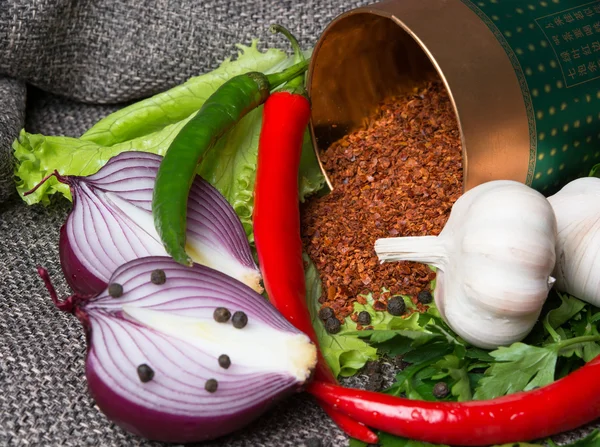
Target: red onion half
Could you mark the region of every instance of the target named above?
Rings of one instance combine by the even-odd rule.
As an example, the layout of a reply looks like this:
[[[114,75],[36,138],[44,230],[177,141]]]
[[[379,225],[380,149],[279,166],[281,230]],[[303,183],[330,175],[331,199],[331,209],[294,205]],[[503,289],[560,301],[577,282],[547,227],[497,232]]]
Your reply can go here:
[[[78,316],[86,330],[88,345],[86,372],[89,389],[99,407],[108,418],[130,432],[151,439],[166,442],[195,442],[215,438],[241,428],[260,415],[277,400],[300,389],[312,374],[317,360],[316,349],[307,336],[292,326],[260,295],[245,285],[218,271],[196,264],[192,267],[182,266],[168,257],[147,257],[128,262],[116,270],[110,279],[108,288],[93,298],[76,295],[59,302],[45,270],[38,268],[57,306]],[[215,315],[216,308],[228,309],[231,319],[221,312]]]
[[[59,180],[69,185],[73,198],[73,208],[60,232],[60,260],[67,281],[74,291],[83,294],[95,294],[105,288],[109,278],[116,268],[128,261],[146,256],[167,256],[166,252],[155,229],[151,209],[151,202],[156,175],[162,157],[154,154],[139,152],[125,152],[112,158],[96,174],[84,177],[56,175]],[[260,272],[255,263],[242,225],[234,210],[224,197],[206,181],[197,176],[190,190],[187,218],[187,241],[186,250],[194,261],[223,272],[243,282],[257,291],[262,292]]]

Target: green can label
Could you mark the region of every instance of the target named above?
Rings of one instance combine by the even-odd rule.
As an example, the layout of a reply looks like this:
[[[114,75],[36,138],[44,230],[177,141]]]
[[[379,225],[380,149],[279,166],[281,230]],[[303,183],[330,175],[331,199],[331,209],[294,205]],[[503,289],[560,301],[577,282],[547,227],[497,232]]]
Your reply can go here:
[[[503,47],[512,64],[520,84],[529,120],[530,138],[530,160],[526,183],[548,195],[575,178],[588,175],[591,168],[600,161],[600,1],[554,0],[525,2],[521,0],[461,0],[485,22]]]

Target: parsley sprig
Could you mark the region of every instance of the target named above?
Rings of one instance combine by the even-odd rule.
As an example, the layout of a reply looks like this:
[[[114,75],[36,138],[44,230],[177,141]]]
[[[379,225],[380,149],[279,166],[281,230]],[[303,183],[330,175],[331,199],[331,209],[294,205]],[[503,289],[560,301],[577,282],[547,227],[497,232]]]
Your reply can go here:
[[[464,401],[493,398],[546,385],[568,374],[600,354],[600,334],[598,330],[600,310],[571,296],[552,292],[545,305],[538,323],[528,337],[523,341],[491,351],[473,347],[459,337],[446,325],[433,305],[423,314],[412,313],[408,318],[383,316],[368,305],[357,305],[360,309],[372,312],[375,323],[374,330],[346,331],[343,336],[358,338],[377,350],[378,355],[383,358],[401,356],[408,366],[397,373],[394,383],[384,393],[416,399]],[[385,433],[380,433],[380,445],[384,447],[429,447],[433,445],[395,437]],[[575,443],[571,447],[596,447],[600,445],[600,432],[596,431]],[[451,392],[442,398],[434,396],[434,386],[443,380]],[[516,443],[508,447],[548,446],[555,447],[550,439],[543,444]],[[415,307],[409,298],[405,296],[405,302],[410,310]]]

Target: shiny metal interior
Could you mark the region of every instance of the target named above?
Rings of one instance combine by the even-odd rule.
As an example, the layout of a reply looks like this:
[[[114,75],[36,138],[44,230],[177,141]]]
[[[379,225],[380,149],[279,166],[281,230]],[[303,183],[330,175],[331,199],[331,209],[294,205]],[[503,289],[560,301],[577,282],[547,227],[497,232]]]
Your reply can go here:
[[[416,82],[439,77],[428,57],[413,38],[390,18],[370,13],[357,13],[332,23],[315,50],[318,58],[312,66],[309,75],[309,87],[313,110],[311,128],[317,156],[332,143],[348,133],[365,125],[383,99],[412,89]]]

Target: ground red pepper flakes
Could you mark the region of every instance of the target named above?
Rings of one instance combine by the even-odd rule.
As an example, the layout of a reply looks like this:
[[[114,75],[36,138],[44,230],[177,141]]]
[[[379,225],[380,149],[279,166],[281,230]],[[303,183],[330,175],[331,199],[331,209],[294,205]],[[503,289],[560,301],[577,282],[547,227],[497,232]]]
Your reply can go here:
[[[373,307],[377,310],[385,310],[388,298],[396,294],[408,295],[414,298],[420,291],[428,288],[435,275],[426,265],[410,262],[380,264],[373,249],[376,239],[386,237],[430,235],[438,235],[446,222],[452,206],[462,192],[462,160],[460,136],[456,119],[450,100],[441,82],[425,83],[408,94],[386,100],[366,128],[348,135],[333,144],[320,156],[335,189],[327,196],[310,198],[302,207],[302,236],[305,249],[319,271],[323,285],[323,294],[319,300],[322,306],[330,306],[341,321],[353,312],[353,303],[366,301],[359,295],[371,292],[376,300]],[[382,293],[383,288],[389,289],[389,293]]]

